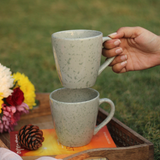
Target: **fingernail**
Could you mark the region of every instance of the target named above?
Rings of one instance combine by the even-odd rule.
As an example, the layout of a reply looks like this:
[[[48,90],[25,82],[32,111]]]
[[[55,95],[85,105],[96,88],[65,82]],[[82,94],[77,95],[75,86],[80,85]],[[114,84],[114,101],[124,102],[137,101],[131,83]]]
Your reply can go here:
[[[115,46],[119,45],[121,42],[120,40],[116,40],[114,43]]]
[[[118,54],[122,53],[122,48],[118,48],[115,52]]]
[[[127,59],[127,55],[123,55],[120,57],[122,61],[126,60]]]
[[[120,63],[122,64],[120,65],[125,66],[127,63],[127,61],[124,61]]]
[[[108,36],[112,38],[118,33],[116,32],[109,34]]]

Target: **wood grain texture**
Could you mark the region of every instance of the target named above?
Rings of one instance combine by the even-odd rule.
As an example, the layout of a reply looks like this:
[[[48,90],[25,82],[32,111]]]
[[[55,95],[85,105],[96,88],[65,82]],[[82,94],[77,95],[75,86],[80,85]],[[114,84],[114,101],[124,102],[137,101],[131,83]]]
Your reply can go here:
[[[8,150],[8,147],[3,143],[5,142],[2,142],[1,138],[0,141],[0,147],[7,148]]]
[[[36,98],[39,102],[39,105],[32,110],[31,110],[29,114],[23,114],[21,117],[21,119],[28,119],[41,116],[50,115],[51,115],[51,113],[49,101],[49,93],[38,93],[36,94]]]
[[[137,133],[121,122],[115,118],[112,118],[112,119],[108,124],[107,126],[112,137],[117,146],[117,148],[103,148],[88,150],[74,154],[63,159],[66,160],[83,160],[92,157],[97,157],[106,158],[106,160],[154,160],[154,148],[152,143]],[[15,128],[15,130],[19,130],[23,125],[29,124],[38,125],[40,129],[48,129],[53,128],[53,124],[52,119],[49,102],[49,93],[37,93],[36,95],[36,99],[40,101],[40,102],[39,106],[26,115],[23,115]],[[0,134],[0,147],[10,148],[10,138],[9,133],[2,133],[4,134]],[[97,124],[101,123],[108,115],[108,113],[102,109],[100,107],[97,120]],[[40,156],[34,156],[30,157],[26,156],[28,157],[22,157],[23,160],[34,160]]]
[[[104,157],[108,159],[109,160],[153,160],[153,157],[149,157],[149,152],[150,150],[148,145],[144,144],[140,146],[137,146],[124,147],[114,148],[105,148],[95,149],[84,151],[80,153],[75,154],[66,158],[63,159],[66,160],[81,160],[85,159],[89,157]]]

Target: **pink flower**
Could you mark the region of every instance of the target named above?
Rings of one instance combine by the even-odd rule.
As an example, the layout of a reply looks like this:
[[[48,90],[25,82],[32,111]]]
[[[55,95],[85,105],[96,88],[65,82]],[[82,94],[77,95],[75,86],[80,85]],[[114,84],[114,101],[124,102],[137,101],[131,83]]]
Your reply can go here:
[[[10,117],[5,115],[4,114],[1,121],[0,119],[0,133],[5,132],[10,132],[9,123],[10,125]]]
[[[17,125],[17,121],[19,120],[21,115],[24,113],[29,113],[29,106],[25,103],[23,103],[17,106],[8,106],[5,104],[2,105],[3,113],[2,119],[1,117],[0,120],[0,133],[7,132],[9,132],[13,130],[15,125]]]
[[[16,106],[17,111],[25,113],[29,113],[29,106],[25,103],[24,102],[20,105]]]
[[[16,106],[16,112],[13,116],[13,117],[12,121],[16,121],[17,122],[20,118],[20,117],[23,113],[27,113],[25,114],[29,113],[29,107],[26,103],[22,103],[21,105]]]

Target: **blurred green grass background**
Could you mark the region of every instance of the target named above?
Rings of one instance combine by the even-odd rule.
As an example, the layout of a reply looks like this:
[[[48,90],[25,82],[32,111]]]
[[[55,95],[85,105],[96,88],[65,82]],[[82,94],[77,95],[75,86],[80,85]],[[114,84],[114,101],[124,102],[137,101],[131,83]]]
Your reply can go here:
[[[0,3],[0,63],[10,68],[13,73],[18,71],[25,74],[32,82],[35,86],[37,92],[50,92],[62,86],[59,81],[55,66],[51,44],[51,34],[57,31],[71,29],[90,29],[102,31],[105,36],[114,32],[119,28],[123,26],[141,26],[159,35],[160,35],[160,13],[159,9],[160,5],[160,0],[111,0],[113,1],[105,0],[83,0],[79,1],[69,0],[22,0],[2,0]],[[154,156],[156,160],[160,159],[160,87],[160,66],[159,66],[146,70],[126,73],[124,74],[115,74],[109,66],[98,78],[94,87],[100,92],[101,98],[106,97],[112,99],[116,106],[116,110],[115,117],[152,142],[153,142],[155,148],[155,152]],[[102,106],[104,109],[108,110],[108,106]],[[105,60],[102,57],[102,62]]]

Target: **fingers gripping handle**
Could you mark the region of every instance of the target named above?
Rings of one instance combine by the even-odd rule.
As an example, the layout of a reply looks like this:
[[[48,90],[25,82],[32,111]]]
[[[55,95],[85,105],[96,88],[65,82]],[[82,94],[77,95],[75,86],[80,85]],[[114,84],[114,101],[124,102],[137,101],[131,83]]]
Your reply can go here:
[[[111,109],[110,113],[107,118],[103,121],[97,126],[95,127],[94,131],[94,135],[102,128],[111,120],[114,115],[115,111],[115,106],[113,102],[109,99],[107,98],[102,98],[104,99],[99,99],[99,105],[105,102],[109,104],[110,104]]]
[[[112,58],[108,58],[100,67],[98,73],[99,76],[103,70],[112,62],[115,57],[110,57]],[[103,37],[103,42],[107,41],[111,39],[110,37]]]

